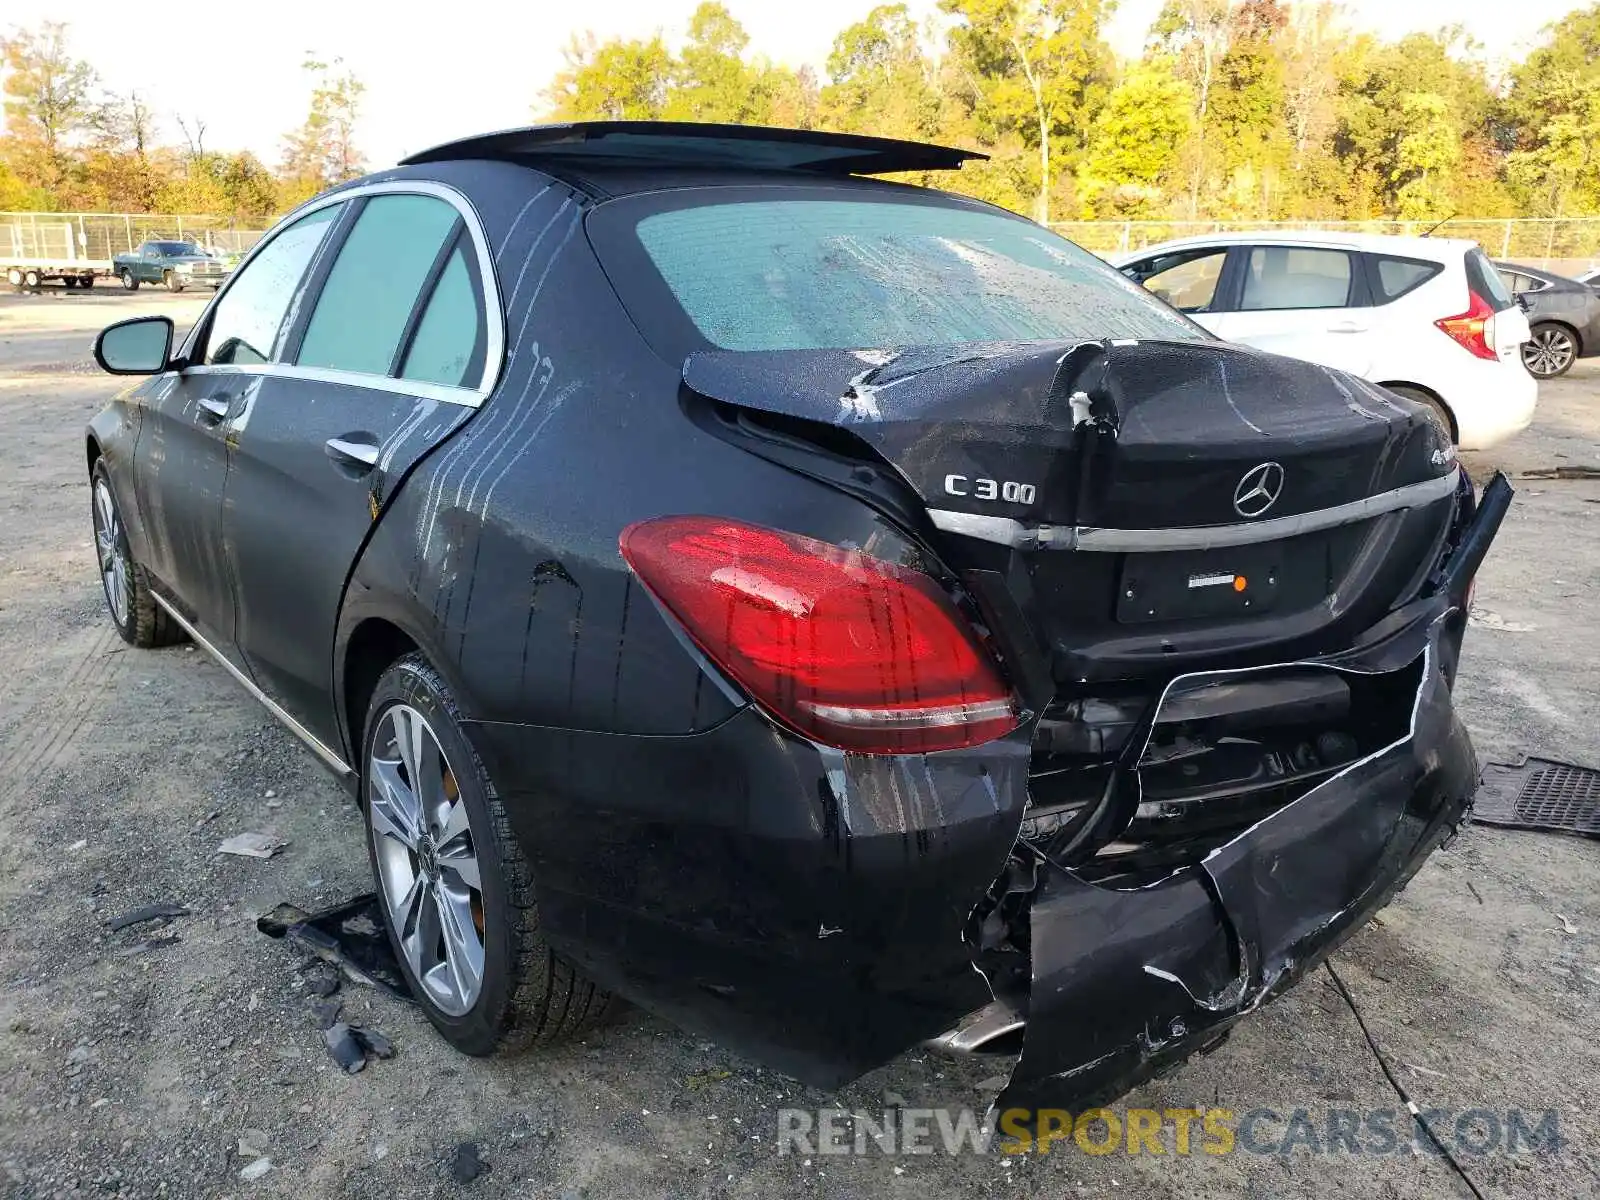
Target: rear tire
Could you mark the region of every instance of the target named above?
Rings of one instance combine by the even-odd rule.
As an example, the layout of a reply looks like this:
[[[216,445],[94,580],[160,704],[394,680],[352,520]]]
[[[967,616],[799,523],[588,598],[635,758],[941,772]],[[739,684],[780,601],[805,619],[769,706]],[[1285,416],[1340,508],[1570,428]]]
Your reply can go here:
[[[136,291],[140,285],[140,282],[129,268],[124,268],[118,273],[124,288],[129,291]]]
[[[1387,390],[1427,408],[1443,430],[1452,445],[1456,444],[1458,440],[1453,419],[1449,411],[1441,401],[1419,388],[1401,384],[1386,384]]]
[[[541,935],[529,865],[491,780],[460,727],[460,712],[444,680],[418,652],[393,662],[378,681],[368,710],[362,747],[362,797],[367,823],[369,852],[390,942],[410,987],[430,1021],[455,1048],[474,1057],[567,1040],[603,1021],[614,1006],[612,998],[555,957]]]
[[[78,283],[77,277],[67,276],[63,280],[64,287],[68,290],[76,290]]]
[[[82,289],[89,289],[93,287],[95,283],[95,276],[91,274],[79,277],[78,286]]]
[[[1530,374],[1541,380],[1557,378],[1569,370],[1577,357],[1578,345],[1575,335],[1565,326],[1552,322],[1542,322],[1531,327],[1530,339],[1521,346],[1522,359]]]
[[[152,648],[184,641],[184,632],[154,598],[148,574],[132,555],[126,532],[103,459],[97,459],[91,474],[91,509],[98,566],[109,613],[118,632],[128,644],[141,648]]]
[[[39,290],[43,279],[37,270],[27,270],[24,274],[24,285],[27,290],[31,291],[35,291]]]

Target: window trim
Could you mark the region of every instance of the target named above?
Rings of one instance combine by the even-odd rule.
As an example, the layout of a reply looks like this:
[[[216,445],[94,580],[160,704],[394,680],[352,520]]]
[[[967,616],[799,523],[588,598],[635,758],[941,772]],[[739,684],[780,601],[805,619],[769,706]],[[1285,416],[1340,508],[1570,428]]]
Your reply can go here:
[[[440,280],[461,241],[462,227],[459,218],[442,242],[425,276],[417,297],[408,315],[390,363],[388,374],[399,379],[425,312],[429,309]],[[474,288],[473,297],[476,304],[478,293]]]
[[[262,376],[315,381],[423,397],[472,408],[478,408],[495,390],[504,366],[506,341],[505,318],[489,242],[481,218],[469,199],[456,188],[429,180],[395,179],[340,188],[321,194],[290,212],[249,252],[209,302],[182,345],[182,356],[187,359],[200,339],[207,335],[215,308],[232,284],[282,229],[305,216],[329,206],[383,194],[414,194],[434,197],[452,205],[470,238],[477,258],[486,343],[482,377],[475,387],[459,387],[347,370],[301,366],[288,362],[242,365],[194,365],[184,367],[181,374]],[[297,351],[304,328],[320,294],[327,267],[302,283],[302,302],[290,328],[284,351]],[[336,219],[325,248],[328,265],[337,258],[361,204],[357,202]]]

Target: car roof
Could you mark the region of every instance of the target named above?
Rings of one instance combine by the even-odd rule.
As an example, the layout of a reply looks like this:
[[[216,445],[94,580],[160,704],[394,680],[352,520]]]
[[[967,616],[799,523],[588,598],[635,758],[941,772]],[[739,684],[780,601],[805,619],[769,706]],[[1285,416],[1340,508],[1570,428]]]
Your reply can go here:
[[[905,140],[811,130],[694,122],[644,121],[594,121],[529,126],[467,137],[417,152],[400,161],[402,166],[470,159],[509,161],[541,169],[587,171],[613,169],[719,170],[804,173],[824,176],[869,175],[906,171],[957,169],[967,160],[988,158],[979,152]]]
[[[1243,245],[1309,245],[1365,251],[1415,258],[1443,261],[1448,257],[1460,255],[1477,245],[1469,239],[1385,235],[1336,230],[1268,228],[1264,229],[1220,232],[1177,239],[1152,244],[1116,255],[1112,261],[1121,264],[1156,253],[1183,249]]]

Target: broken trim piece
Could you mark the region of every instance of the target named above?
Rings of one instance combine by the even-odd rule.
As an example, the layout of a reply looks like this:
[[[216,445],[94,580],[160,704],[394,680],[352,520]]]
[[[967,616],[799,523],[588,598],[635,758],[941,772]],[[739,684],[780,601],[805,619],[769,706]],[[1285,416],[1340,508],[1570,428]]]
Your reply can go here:
[[[1082,526],[1027,526],[1013,518],[930,509],[928,514],[938,529],[1019,549],[1072,550],[1095,552],[1123,552],[1201,550],[1224,546],[1257,544],[1344,525],[1375,516],[1432,503],[1452,495],[1458,486],[1459,467],[1447,474],[1342,505],[1270,520],[1225,525],[1148,529],[1117,529]]]

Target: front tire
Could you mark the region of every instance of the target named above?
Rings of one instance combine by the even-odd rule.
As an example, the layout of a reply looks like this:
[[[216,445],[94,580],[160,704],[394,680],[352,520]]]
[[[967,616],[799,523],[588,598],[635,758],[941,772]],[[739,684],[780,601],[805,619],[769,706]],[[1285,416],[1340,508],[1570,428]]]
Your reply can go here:
[[[1524,343],[1521,349],[1524,364],[1532,375],[1541,380],[1553,379],[1567,373],[1577,357],[1578,344],[1575,335],[1564,326],[1550,322],[1533,325],[1530,340]]]
[[[167,289],[173,293],[178,293],[184,291],[184,283],[180,276],[174,271],[168,270],[163,273],[163,281]]]
[[[460,713],[446,683],[421,655],[413,653],[390,665],[378,682],[367,714],[362,759],[362,796],[367,821],[369,853],[390,941],[412,992],[435,1027],[457,1050],[476,1056],[570,1038],[603,1019],[612,998],[555,958],[541,936],[529,866],[489,777],[460,727]]]
[[[184,633],[154,598],[147,572],[133,557],[103,458],[97,459],[91,475],[91,505],[97,560],[109,613],[118,632],[128,644],[142,648],[152,648],[182,641]]]

